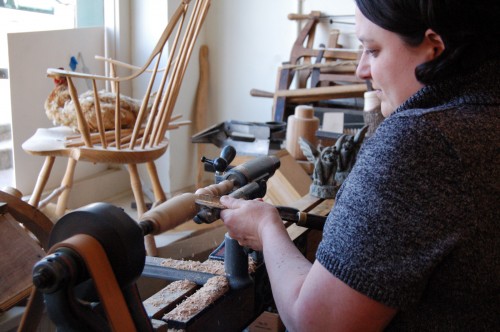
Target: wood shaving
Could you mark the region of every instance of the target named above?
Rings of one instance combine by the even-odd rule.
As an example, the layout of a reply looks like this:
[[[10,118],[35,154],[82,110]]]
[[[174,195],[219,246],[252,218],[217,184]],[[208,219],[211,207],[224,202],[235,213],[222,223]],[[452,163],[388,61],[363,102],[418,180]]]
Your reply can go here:
[[[159,264],[159,265],[180,270],[194,271],[198,272],[202,272],[219,275],[225,275],[225,270],[223,261],[209,259],[209,260],[203,262],[187,260],[178,260],[167,258],[163,258]],[[256,264],[254,260],[249,256],[249,273],[254,273],[256,269]]]
[[[194,287],[196,287],[196,283],[188,280],[178,280],[180,281],[175,281],[171,283],[153,296],[144,301],[144,305],[149,305],[155,307],[161,307],[165,306],[165,303],[170,301],[172,297],[172,293],[178,293],[187,292]]]
[[[227,278],[223,276],[216,276],[207,280],[204,286],[202,287],[195,293],[180,304],[173,310],[166,314],[163,318],[163,320],[171,320],[175,321],[186,322],[207,307],[214,302],[229,290],[229,282]]]
[[[163,266],[180,270],[184,270],[202,272],[213,274],[221,275],[225,274],[224,263],[219,261],[212,260],[208,260],[202,263],[198,261],[184,260],[176,260],[167,258],[163,259],[160,265]]]

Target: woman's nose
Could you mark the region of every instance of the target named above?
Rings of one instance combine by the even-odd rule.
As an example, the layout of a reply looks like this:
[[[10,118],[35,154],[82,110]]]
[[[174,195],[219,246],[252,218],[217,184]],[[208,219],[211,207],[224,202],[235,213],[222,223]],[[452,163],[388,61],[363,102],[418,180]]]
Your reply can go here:
[[[358,78],[365,80],[371,79],[371,75],[369,63],[368,65],[365,55],[363,54],[360,59],[358,65],[356,69],[356,74]]]

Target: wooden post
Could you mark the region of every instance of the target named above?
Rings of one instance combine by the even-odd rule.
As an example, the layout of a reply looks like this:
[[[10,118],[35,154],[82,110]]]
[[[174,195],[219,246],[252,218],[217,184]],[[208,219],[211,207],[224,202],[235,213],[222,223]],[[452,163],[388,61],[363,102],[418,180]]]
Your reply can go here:
[[[199,52],[199,79],[195,103],[195,129],[198,133],[206,127],[206,114],[208,111],[208,90],[209,74],[208,51],[208,45],[201,45]],[[196,161],[198,165],[196,183],[196,188],[201,188],[203,185],[203,181],[204,169],[203,165],[200,161],[204,153],[204,144],[197,144],[197,159]]]

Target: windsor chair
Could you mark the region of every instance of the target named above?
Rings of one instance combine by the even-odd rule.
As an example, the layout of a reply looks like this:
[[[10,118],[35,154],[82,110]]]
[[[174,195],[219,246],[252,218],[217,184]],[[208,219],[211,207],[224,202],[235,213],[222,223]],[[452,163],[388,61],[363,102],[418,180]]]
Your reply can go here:
[[[68,127],[39,128],[34,135],[25,142],[22,147],[29,154],[46,157],[29,202],[34,207],[40,207],[42,195],[56,157],[68,158],[67,167],[60,186],[53,191],[52,195],[57,195],[56,215],[61,216],[65,213],[73,181],[74,172],[77,162],[81,161],[125,165],[129,173],[131,185],[139,216],[147,210],[137,165],[146,163],[149,176],[151,180],[156,203],[165,201],[166,197],[161,185],[154,162],[166,152],[170,140],[165,137],[167,130],[175,129],[187,122],[175,122],[176,118],[172,114],[194,45],[210,6],[210,0],[182,0],[170,19],[147,61],[140,67],[135,66],[113,59],[96,56],[96,59],[104,61],[110,69],[108,75],[100,75],[67,71],[62,69],[48,68],[47,73],[49,77],[65,78],[76,113],[78,128],[77,135]],[[106,130],[103,124],[97,83],[108,82],[115,94],[115,106],[120,104],[120,85],[138,79],[147,75],[149,81],[133,128],[122,128],[120,110],[117,106],[114,116],[114,128]],[[87,118],[83,113],[75,80],[86,80],[92,83],[92,93],[94,100],[97,128],[93,133]],[[153,237],[146,236],[146,247],[148,255],[156,255],[156,245]],[[116,76],[118,67],[127,69],[130,75]],[[168,57],[165,68],[159,69],[162,56]]]

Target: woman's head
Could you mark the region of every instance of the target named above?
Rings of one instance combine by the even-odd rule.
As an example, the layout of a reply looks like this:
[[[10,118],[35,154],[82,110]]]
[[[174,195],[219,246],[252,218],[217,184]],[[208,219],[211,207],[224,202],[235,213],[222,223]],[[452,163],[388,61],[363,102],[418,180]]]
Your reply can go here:
[[[428,84],[445,79],[453,74],[471,70],[483,61],[500,56],[500,17],[500,1],[494,0],[355,0],[357,7],[366,18],[383,29],[391,31],[399,35],[408,45],[417,46],[423,41],[426,32],[429,28],[439,35],[444,43],[445,49],[440,56],[417,67],[415,73],[418,80],[424,84]]]
[[[448,0],[355,0],[357,4],[356,15],[356,34],[365,48],[357,70],[358,76],[371,81],[382,103],[382,113],[386,116],[393,112],[399,105],[425,85],[445,79],[455,74],[471,70],[483,61],[498,56],[498,35],[500,31],[498,24],[491,13],[478,18],[484,10],[481,6],[487,2],[491,4],[490,11],[499,6],[499,0],[462,0],[447,6]],[[467,15],[469,21],[464,21]]]
[[[381,27],[367,19],[360,11],[356,8],[356,34],[364,49],[357,68],[357,75],[364,80],[370,80],[375,91],[381,102],[381,110],[383,115],[387,117],[400,105],[425,85],[416,79],[415,68],[438,57],[444,51],[444,45],[439,35],[429,29],[425,32],[421,42],[414,46],[407,43],[397,34]]]

